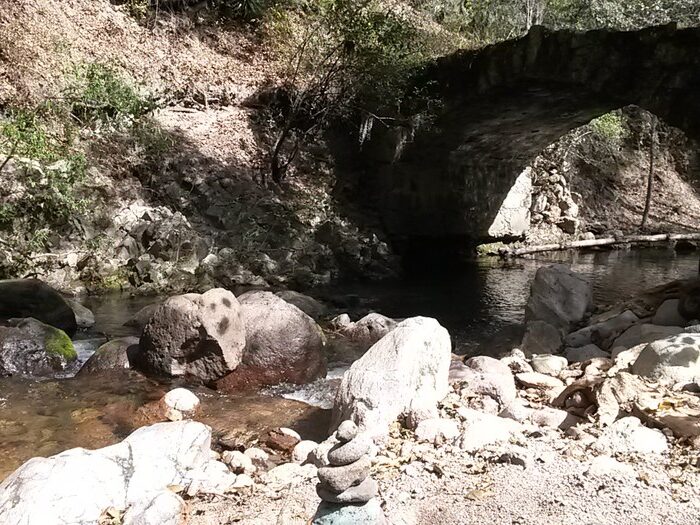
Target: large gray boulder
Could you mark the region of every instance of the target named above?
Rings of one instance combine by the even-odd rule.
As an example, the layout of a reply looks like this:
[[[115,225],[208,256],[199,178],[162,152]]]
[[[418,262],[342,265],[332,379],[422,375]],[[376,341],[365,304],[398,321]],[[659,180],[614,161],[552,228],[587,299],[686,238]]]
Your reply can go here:
[[[130,368],[130,364],[129,355],[133,359],[139,351],[139,338],[135,337],[124,337],[111,340],[100,346],[95,352],[82,366],[77,375],[85,375],[109,370]]]
[[[21,318],[31,317],[51,326],[61,329],[70,336],[74,335],[77,329],[76,317],[71,307],[62,295],[44,282],[34,279],[17,279],[15,280],[0,280],[0,319]]]
[[[72,299],[65,299],[71,308],[73,310],[78,328],[86,329],[91,327],[95,325],[95,318],[93,312],[88,308],[83,305],[77,301]]]
[[[668,299],[661,304],[654,315],[651,322],[655,325],[666,326],[685,326],[690,320],[681,315],[680,310],[680,299]]]
[[[562,335],[560,329],[544,321],[536,320],[527,323],[525,331],[520,347],[527,357],[536,354],[558,354],[562,347]]]
[[[632,373],[666,383],[681,383],[688,384],[693,383],[700,378],[700,334],[683,333],[678,335],[649,343],[642,351],[632,366]]]
[[[343,421],[351,419],[364,431],[376,438],[384,438],[392,422],[401,416],[411,417],[412,413],[435,414],[436,405],[449,391],[448,377],[451,358],[451,343],[449,333],[434,318],[414,317],[401,322],[396,328],[375,344],[345,372],[335,398],[331,428],[335,428]]]
[[[287,383],[303,384],[324,376],[326,372],[326,362],[323,350],[325,342],[320,328],[313,319],[298,308],[272,293],[257,291],[246,293],[240,297],[241,312],[246,332],[246,345],[240,366],[216,383],[217,389],[227,392],[231,392],[268,385]]]
[[[174,423],[161,423],[139,429],[119,444],[92,451],[80,448],[69,450],[48,458],[37,457],[26,462],[0,484],[0,523],[18,525],[97,524],[103,511],[111,507],[122,511],[128,509],[131,514],[128,523],[158,525],[179,523],[175,521],[153,521],[155,516],[172,517],[178,507],[175,501],[161,501],[155,510],[153,501],[172,485],[191,487],[194,492],[222,493],[234,485],[236,477],[223,464],[211,459],[211,430],[199,422],[183,421]],[[147,514],[139,519],[138,509]]]
[[[0,377],[16,375],[38,377],[52,377],[68,368],[77,358],[77,354],[72,342],[65,332],[61,330],[32,318],[11,320],[6,323],[10,326],[0,326]]]
[[[555,327],[567,332],[584,320],[593,307],[593,299],[592,286],[588,281],[565,266],[560,264],[539,268],[532,283],[530,296],[526,308],[526,321],[543,321]]]
[[[239,302],[231,292],[220,288],[210,290],[203,294],[188,294],[169,298],[156,309],[143,331],[140,341],[141,351],[135,355],[132,365],[146,373],[164,376],[177,376],[190,375],[206,381],[214,381],[233,371],[240,364],[245,346],[246,336]]]

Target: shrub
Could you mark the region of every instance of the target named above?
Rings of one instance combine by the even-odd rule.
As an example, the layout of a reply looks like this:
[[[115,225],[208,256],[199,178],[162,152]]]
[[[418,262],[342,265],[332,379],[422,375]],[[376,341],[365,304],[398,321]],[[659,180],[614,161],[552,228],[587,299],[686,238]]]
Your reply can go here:
[[[31,237],[25,240],[31,248],[41,248],[48,237],[48,226],[65,224],[76,214],[82,213],[86,207],[86,201],[76,196],[76,185],[83,180],[86,169],[85,156],[73,147],[73,130],[70,123],[58,124],[47,119],[48,108],[44,106],[34,111],[14,110],[7,113],[4,119],[0,119],[0,154],[14,155],[11,180],[15,182],[14,189],[0,188],[0,228],[10,228],[17,220],[22,221],[25,227],[21,229],[31,233]],[[4,170],[10,170],[9,164]]]
[[[91,63],[76,68],[73,77],[64,91],[64,96],[71,114],[84,123],[130,124],[155,109],[156,105],[153,98],[144,96],[112,68],[103,64]]]
[[[600,138],[607,141],[612,145],[618,145],[630,134],[622,116],[619,111],[614,111],[603,115],[591,121],[590,126],[591,130]]]

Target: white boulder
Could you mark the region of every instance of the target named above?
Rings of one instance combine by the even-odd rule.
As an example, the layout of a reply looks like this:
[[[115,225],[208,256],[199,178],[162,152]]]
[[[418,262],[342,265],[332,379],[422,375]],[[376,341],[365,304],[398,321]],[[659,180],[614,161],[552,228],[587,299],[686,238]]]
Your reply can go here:
[[[34,458],[26,462],[0,484],[0,523],[18,525],[63,525],[67,523],[97,523],[102,511],[111,507],[124,510],[137,505],[147,510],[144,498],[158,499],[157,495],[171,485],[187,487],[196,484],[198,492],[220,492],[222,479],[211,480],[207,474],[217,462],[211,459],[211,428],[197,422],[182,421],[156,424],[138,429],[121,443],[93,451],[80,448],[72,449],[48,458]],[[226,483],[234,484],[236,476],[229,473]],[[158,508],[171,508],[171,501],[166,505]]]
[[[388,431],[389,425],[400,416],[426,408],[428,414],[449,391],[448,377],[451,358],[451,342],[448,331],[432,318],[416,317],[405,320],[375,344],[345,372],[336,396],[333,411],[333,428],[337,427],[341,422],[350,419],[374,437],[383,438]]]
[[[642,351],[632,366],[633,373],[669,384],[678,383],[686,384],[695,382],[700,376],[700,334],[684,333],[648,344]]]

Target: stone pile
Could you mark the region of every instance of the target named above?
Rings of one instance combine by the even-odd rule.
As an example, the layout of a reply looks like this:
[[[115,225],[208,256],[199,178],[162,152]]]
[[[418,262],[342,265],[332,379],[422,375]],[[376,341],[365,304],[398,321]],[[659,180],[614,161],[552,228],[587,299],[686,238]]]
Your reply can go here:
[[[342,422],[334,435],[338,443],[331,448],[327,454],[329,465],[318,469],[319,482],[316,488],[318,495],[322,500],[313,521],[313,525],[368,524],[385,524],[384,516],[376,498],[378,485],[370,476],[371,461],[369,455],[371,440],[367,435],[359,433],[357,425],[350,420]]]

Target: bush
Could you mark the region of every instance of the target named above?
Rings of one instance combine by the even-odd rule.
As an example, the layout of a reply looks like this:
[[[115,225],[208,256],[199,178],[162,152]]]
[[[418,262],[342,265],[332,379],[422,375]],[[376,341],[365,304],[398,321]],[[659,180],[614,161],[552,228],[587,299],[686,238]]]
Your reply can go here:
[[[82,213],[86,208],[87,202],[76,196],[76,185],[83,180],[86,169],[85,157],[73,147],[74,131],[70,123],[58,124],[48,118],[54,109],[45,105],[34,111],[14,110],[7,113],[0,121],[0,155],[14,155],[13,162],[4,168],[7,173],[12,168],[12,176],[7,178],[10,184],[0,188],[0,229],[11,230],[16,237],[21,230],[27,232],[28,238],[15,240],[26,244],[29,249],[40,249],[44,247],[51,227],[68,223],[74,215]]]
[[[613,145],[619,145],[629,134],[624,119],[619,111],[614,111],[603,115],[591,121],[589,125],[594,134]]]
[[[136,120],[154,110],[156,106],[154,99],[140,94],[138,90],[125,80],[112,68],[103,64],[91,63],[77,68],[68,86],[64,91],[64,96],[71,114],[85,124],[95,123],[124,124],[131,124]]]
[[[284,178],[287,168],[297,155],[301,142],[307,142],[324,130],[328,121],[349,118],[363,121],[360,139],[366,138],[375,119],[394,118],[400,111],[401,104],[407,91],[408,81],[427,60],[453,49],[448,41],[425,29],[413,12],[380,0],[299,0],[291,5],[281,5],[269,11],[263,27],[282,64],[281,76],[285,79],[283,93],[271,99],[269,119],[279,125],[280,131],[271,148],[270,169],[273,180],[279,182]]]

